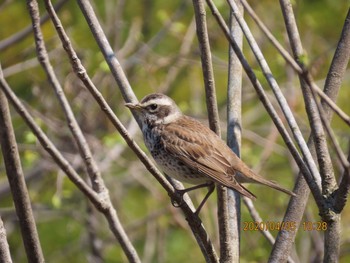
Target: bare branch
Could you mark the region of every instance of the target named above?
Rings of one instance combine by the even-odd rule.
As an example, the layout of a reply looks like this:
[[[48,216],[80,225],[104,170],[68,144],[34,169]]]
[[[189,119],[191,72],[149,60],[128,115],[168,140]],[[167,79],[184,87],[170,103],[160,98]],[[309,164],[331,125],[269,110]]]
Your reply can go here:
[[[240,156],[242,129],[241,117],[242,103],[242,67],[234,51],[230,45],[229,47],[228,56],[228,73],[227,96],[227,143],[237,156]],[[222,200],[218,199],[218,206],[221,203],[224,218],[220,220],[219,229],[223,233],[220,237],[221,247],[221,259],[225,262],[238,262],[240,257],[241,229],[241,199],[240,194],[230,189],[228,189],[222,193]],[[236,40],[241,49],[243,45],[243,34],[231,11],[230,13],[230,21],[229,23],[230,33]],[[240,5],[240,7],[243,12],[243,8]],[[217,215],[220,219],[220,214]]]
[[[213,71],[211,54],[208,34],[206,20],[206,13],[204,5],[203,0],[193,0],[194,12],[196,21],[197,35],[200,50],[204,82],[205,86],[209,124],[210,128],[220,136],[220,124],[217,106],[217,102],[215,90],[215,84]]]
[[[350,190],[350,176],[349,169],[344,169],[344,170],[341,181],[339,185],[339,188],[337,189],[334,204],[334,210],[336,213],[340,213],[342,211],[346,204]],[[348,157],[347,159],[349,163],[350,161],[350,142],[349,140],[348,153]]]
[[[106,191],[98,168],[96,162],[92,156],[91,151],[88,145],[83,133],[80,128],[72,110],[69,103],[59,82],[54,71],[49,59],[45,45],[40,27],[39,18],[39,9],[36,1],[34,1],[28,5],[29,11],[32,19],[34,36],[37,52],[37,56],[41,65],[44,70],[51,85],[54,90],[59,101],[66,118],[66,120],[70,130],[74,137],[75,141],[78,146],[80,154],[84,162],[91,180],[92,185],[94,190],[99,193]],[[45,4],[48,4],[48,1],[45,1]],[[53,11],[53,6],[51,6],[51,7]]]
[[[196,20],[197,36],[199,44],[205,88],[206,94],[206,101],[210,128],[220,136],[220,122],[218,113],[215,85],[210,47],[206,19],[206,13],[203,0],[193,0],[194,12]],[[228,199],[228,189],[219,185],[217,186],[218,204],[218,218],[220,241],[220,262],[226,262],[239,261],[239,239],[240,227],[239,220],[240,216],[234,219],[229,215],[230,210],[229,206],[233,204]]]
[[[36,136],[43,147],[51,156],[59,166],[67,175],[72,182],[99,208],[99,210],[104,208],[103,203],[98,203],[98,196],[75,171],[69,163],[62,155],[42,130],[35,122],[33,118],[13,92],[6,81],[3,77],[2,71],[0,67],[0,86],[2,90],[5,94],[7,98],[18,113],[23,119],[34,134]]]
[[[251,68],[242,52],[238,46],[234,38],[230,34],[228,29],[221,15],[214,4],[211,0],[206,0],[212,12],[218,23],[235,52],[241,63],[245,71],[257,93],[260,99],[271,118],[275,124],[285,143],[299,167],[303,173],[306,177],[308,184],[311,188],[315,189],[315,194],[320,196],[319,186],[312,177],[308,168],[302,159],[299,153],[287,131],[282,121],[273,107],[267,96],[264,91],[261,84],[258,80],[252,68]]]
[[[8,243],[7,240],[6,234],[6,230],[3,223],[1,216],[0,219],[0,261],[4,263],[12,263],[12,261]],[[0,93],[0,98],[2,96]],[[0,92],[1,93],[2,93],[1,91]]]
[[[350,165],[346,158],[346,157],[342,151],[333,131],[330,126],[329,122],[326,120],[326,116],[320,102],[316,100],[316,94],[315,90],[311,88],[312,95],[316,103],[319,114],[322,122],[333,146],[340,162],[343,167],[343,168],[348,171],[344,173],[346,174],[350,174]]]
[[[350,55],[350,9],[349,9],[346,17],[342,31],[334,56],[332,60],[331,65],[326,78],[324,89],[325,94],[334,102],[337,95],[341,84],[344,77],[347,66],[349,61]],[[321,102],[325,112],[328,116],[330,109],[327,105],[323,99]]]
[[[241,0],[242,4],[243,4],[245,9],[253,19],[266,36],[289,64],[298,74],[304,78],[305,70],[302,68],[296,62],[277,40],[266,26],[260,19],[254,11],[246,0]],[[342,110],[321,90],[313,83],[312,87],[317,93],[340,118],[346,123],[350,126],[350,117]]]
[[[306,85],[312,85],[313,81],[310,75],[303,64],[302,59],[304,53],[300,38],[291,3],[287,0],[281,0],[280,3],[292,51],[295,58],[299,64],[304,70],[304,78],[300,77],[300,81],[305,103],[306,110],[309,120],[309,122],[314,140],[318,163],[320,168],[320,172],[322,179],[322,194],[329,195],[336,186],[331,159],[329,153],[321,120],[317,110],[316,102],[312,97],[311,92]],[[321,199],[315,198],[320,210],[322,206],[322,196]],[[311,189],[312,193],[313,189]]]
[[[6,95],[16,110],[22,117],[39,141],[43,147],[51,156],[61,169],[66,173],[68,177],[89,199],[95,206],[100,211],[104,214],[112,231],[129,257],[134,262],[139,262],[130,242],[125,232],[120,223],[116,212],[112,205],[108,196],[105,191],[98,194],[89,186],[86,183],[76,172],[70,164],[62,155],[41,129],[35,122],[32,116],[28,112],[16,96],[3,78],[2,72],[0,72],[0,85]]]
[[[349,16],[349,12],[344,26],[341,38],[338,44],[337,49],[333,58],[332,64],[327,77],[326,85],[324,91],[327,96],[334,102],[336,99],[340,88],[341,80],[344,75],[349,58],[350,52]],[[304,212],[307,198],[309,194],[309,190],[302,176],[299,174],[294,190],[298,194],[298,198],[291,200],[284,218],[285,221],[289,221],[300,222]],[[286,259],[286,255],[290,255],[290,250],[296,234],[296,230],[292,232],[288,231],[280,231],[277,236],[275,245],[270,256],[270,260],[282,261]],[[327,120],[330,121],[333,113],[324,101],[322,101],[322,105],[324,108]],[[313,150],[313,140],[310,136],[308,144],[312,152]],[[286,7],[291,8],[291,4],[286,3]]]
[[[345,74],[346,69],[349,61],[350,55],[350,10],[349,8],[344,24],[340,39],[336,50],[326,79],[325,86],[325,93],[329,94],[332,100],[334,101],[338,94],[339,89]],[[337,213],[340,213],[344,207],[346,203],[350,187],[350,175],[345,168],[342,179],[339,185],[339,188],[336,193],[334,204],[334,208]],[[326,116],[331,115],[330,110],[324,100],[322,100],[321,103],[324,110]],[[348,161],[350,161],[350,151],[349,149],[348,157]]]
[[[237,20],[240,25],[245,36],[262,70],[264,75],[270,86],[277,100],[288,123],[294,137],[304,157],[304,161],[308,167],[309,170],[318,187],[311,190],[316,191],[315,195],[320,197],[320,178],[318,170],[304,139],[300,129],[288,104],[277,82],[273,76],[271,71],[258,45],[250,31],[250,30],[239,11],[235,1],[231,0],[227,0],[229,3]]]
[[[10,37],[1,41],[0,42],[0,52],[10,47],[14,44],[19,42],[29,35],[30,35],[33,29],[31,25],[29,25],[24,29],[16,33]],[[59,11],[62,7],[67,1],[68,0],[60,0],[60,1],[56,3],[54,7],[56,11]],[[44,24],[48,20],[49,16],[46,14],[40,18],[40,24]]]
[[[181,197],[177,195],[174,189],[149,159],[136,143],[132,140],[127,131],[115,115],[98,90],[93,84],[72,47],[68,38],[61,27],[57,27],[58,32],[65,49],[68,53],[73,65],[74,70],[92,94],[103,110],[130,147],[136,154],[146,167],[155,177],[169,194],[173,200],[180,202],[181,201]],[[129,102],[137,100],[134,94],[122,68],[106,38],[94,12],[89,2],[85,0],[80,0],[79,4],[98,43],[113,74],[116,79],[125,100]],[[217,262],[217,257],[213,245],[208,237],[203,225],[200,220],[186,203],[186,204],[181,207],[188,220],[190,226],[200,246],[205,257],[208,262]],[[134,117],[138,120],[137,116]]]
[[[27,256],[28,262],[45,262],[44,258],[32,210],[28,191],[25,182],[15,137],[8,105],[6,97],[2,91],[0,91],[0,142],[6,169],[6,173],[8,178],[17,215],[19,222],[22,238]],[[1,68],[0,69],[0,75],[2,75]],[[1,81],[0,85],[3,85],[2,80]]]

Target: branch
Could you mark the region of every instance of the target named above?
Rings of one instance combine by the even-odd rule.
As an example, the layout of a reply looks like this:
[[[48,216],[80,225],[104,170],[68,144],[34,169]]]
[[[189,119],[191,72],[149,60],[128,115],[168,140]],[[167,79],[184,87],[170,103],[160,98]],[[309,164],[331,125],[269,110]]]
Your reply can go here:
[[[316,197],[321,198],[320,189],[321,191],[320,182],[320,176],[316,165],[307,146],[300,129],[288,104],[282,92],[279,87],[277,82],[273,76],[271,71],[258,45],[250,31],[250,30],[239,11],[237,6],[233,0],[227,0],[229,3],[237,20],[240,25],[245,36],[262,70],[264,75],[272,90],[279,104],[286,119],[294,137],[302,153],[306,164],[313,178],[317,185],[317,187],[311,188],[314,193]]]
[[[168,193],[173,200],[180,203],[181,199],[176,193],[172,186],[158,170],[141,149],[132,139],[127,131],[119,120],[115,115],[112,110],[86,73],[85,69],[82,65],[76,53],[72,47],[69,40],[62,27],[57,26],[56,29],[61,39],[63,46],[68,54],[75,72],[89,90],[103,111],[117,129],[129,146],[135,153],[146,168],[158,181]],[[118,84],[124,98],[128,102],[136,101],[136,97],[132,90],[130,85],[120,64],[113,52],[93,10],[88,0],[79,0],[79,5],[104,56]],[[189,205],[186,203],[181,207],[187,219],[192,231],[195,236],[207,262],[217,262],[217,257],[213,245],[208,237],[203,225],[200,220],[191,209]],[[136,120],[139,118],[135,116]]]
[[[33,29],[31,25],[28,26],[22,30],[16,33],[10,37],[1,41],[0,42],[0,52],[10,47],[16,43],[22,40],[26,37],[31,34]],[[59,11],[62,7],[68,0],[60,0],[60,1],[56,3],[54,7],[56,11]],[[40,24],[44,24],[49,18],[49,17],[46,13],[44,16],[40,18]]]
[[[76,120],[72,110],[50,63],[40,28],[39,19],[39,9],[36,1],[28,1],[28,8],[32,19],[35,41],[39,60],[55,92],[63,110],[69,127],[79,148],[80,154],[85,164],[93,188],[99,195],[104,197],[105,208],[103,212],[107,220],[112,231],[115,235],[128,259],[132,262],[140,262],[137,252],[131,243],[122,226],[115,209],[112,204],[109,194],[101,177],[99,170],[86,140]],[[45,4],[51,15],[55,12],[53,7],[50,1],[45,1]]]
[[[264,91],[261,84],[258,80],[252,68],[251,68],[242,52],[238,46],[234,38],[230,34],[228,28],[225,23],[221,15],[212,1],[213,0],[206,0],[212,12],[218,23],[235,52],[258,95],[260,100],[264,106],[267,112],[270,116],[289,150],[297,164],[299,168],[306,177],[308,185],[312,188],[315,189],[315,193],[319,196],[320,194],[319,187],[310,173],[308,168],[302,159],[299,153],[287,131],[281,119],[276,112]]]
[[[304,78],[300,77],[300,81],[305,103],[306,111],[314,140],[316,153],[322,179],[322,194],[328,195],[333,191],[336,185],[331,159],[329,153],[321,120],[317,108],[315,100],[313,99],[310,91],[306,85],[312,86],[313,81],[311,77],[302,62],[303,53],[304,53],[298,30],[291,4],[288,0],[281,0],[280,3],[292,51],[295,58],[299,64],[304,70]],[[323,204],[323,197],[320,197],[320,200],[316,199],[319,208],[321,211]]]
[[[324,90],[325,94],[334,102],[337,98],[341,83],[342,78],[344,77],[350,54],[350,28],[349,12],[344,25],[341,37],[337,46],[327,78]],[[298,198],[291,198],[287,211],[284,218],[285,221],[296,222],[300,222],[302,218],[305,208],[309,191],[305,181],[301,174],[299,174],[294,190],[298,194]],[[296,235],[296,231],[280,231],[277,236],[275,245],[269,259],[273,259],[277,261],[282,261],[286,259],[286,255],[289,255],[293,243]],[[327,121],[330,122],[332,118],[333,113],[326,103],[322,100],[322,106],[324,109]],[[308,141],[309,148],[313,151],[313,140],[311,136]]]
[[[210,47],[209,39],[206,21],[206,13],[204,5],[203,0],[193,0],[194,11],[196,23],[197,32],[197,36],[199,44],[201,59],[203,76],[204,80],[206,94],[206,98],[209,121],[209,126],[214,132],[220,136],[220,123],[217,106],[217,102],[215,90],[215,84]]]
[[[228,189],[220,195],[222,195],[221,200],[218,197],[218,207],[221,202],[224,219],[221,219],[219,226],[219,230],[224,233],[220,237],[221,247],[221,259],[225,262],[238,262],[240,257],[241,233],[241,195],[235,191]],[[233,150],[237,156],[240,156],[242,129],[241,119],[242,101],[242,67],[234,51],[230,45],[229,49],[227,96],[227,145]],[[231,11],[230,14],[230,33],[236,40],[241,49],[243,45],[243,35]]]
[[[66,118],[66,121],[71,132],[78,147],[81,157],[84,162],[94,190],[98,193],[100,193],[106,190],[96,163],[83,133],[81,130],[63,90],[58,80],[51,64],[49,58],[45,45],[40,27],[39,18],[39,10],[37,2],[33,0],[32,4],[28,4],[28,8],[32,19],[35,42],[37,52],[37,56],[42,67],[58,99]],[[45,1],[45,5],[49,5],[48,1]],[[52,11],[54,12],[52,4],[51,7]]]
[[[342,80],[345,74],[346,69],[350,58],[350,9],[349,9],[344,25],[339,42],[328,73],[325,83],[325,90],[326,92],[334,94],[333,96],[337,96]],[[348,194],[350,190],[350,176],[349,172],[345,168],[342,179],[339,185],[339,188],[336,192],[334,204],[334,208],[337,213],[340,213],[343,209],[346,203]],[[321,101],[325,114],[328,115],[330,110],[324,103],[324,101]],[[348,160],[350,163],[350,144],[349,146]]]
[[[326,120],[325,113],[322,107],[320,102],[316,100],[316,94],[315,90],[311,88],[311,92],[314,99],[323,125],[330,139],[332,145],[340,162],[343,167],[345,171],[345,174],[350,174],[350,165],[344,153],[343,153],[334,133],[330,126],[330,123]]]
[[[334,209],[335,213],[341,213],[346,204],[350,190],[350,176],[349,169],[344,169],[344,170],[341,181],[337,190],[335,194]],[[348,157],[347,159],[349,163],[350,161],[350,142],[349,140],[348,153]]]
[[[0,140],[6,171],[12,194],[14,204],[16,209],[16,213],[18,218],[23,241],[28,261],[31,262],[45,262],[39,238],[36,227],[29,196],[25,182],[16,141],[7,100],[3,92],[0,89]],[[1,68],[0,69],[0,75],[2,75]],[[0,85],[3,85],[2,80]]]
[[[244,6],[245,9],[256,23],[261,30],[263,31],[266,36],[271,42],[286,61],[298,74],[304,78],[305,71],[292,57],[283,47],[277,40],[266,26],[260,19],[254,11],[246,0],[241,0],[241,2]],[[350,117],[333,102],[325,93],[314,84],[312,87],[317,93],[328,105],[344,122],[350,125]],[[333,76],[337,79],[337,74]]]
[[[209,39],[206,18],[206,13],[203,1],[201,0],[193,0],[194,12],[196,21],[197,35],[200,50],[202,69],[204,80],[206,95],[206,102],[210,127],[216,134],[220,136],[220,122],[218,112],[214,77]],[[234,203],[228,201],[228,189],[219,185],[217,186],[218,206],[218,219],[220,242],[220,262],[230,262],[239,260],[239,251],[240,215],[236,214],[235,218],[229,216],[230,208],[234,208]]]
[[[12,263],[11,254],[10,255],[9,245],[7,241],[6,230],[5,228],[2,220],[0,216],[0,261],[4,263]],[[2,93],[0,90],[0,98]]]
[[[5,94],[7,98],[20,116],[21,116],[33,133],[37,138],[43,147],[51,156],[58,165],[67,175],[72,182],[92,201],[95,205],[99,207],[99,210],[103,209],[104,205],[98,202],[98,196],[75,171],[69,163],[62,155],[42,130],[35,122],[34,119],[26,109],[21,102],[16,96],[6,81],[3,77],[2,70],[0,66],[0,86],[2,90]]]

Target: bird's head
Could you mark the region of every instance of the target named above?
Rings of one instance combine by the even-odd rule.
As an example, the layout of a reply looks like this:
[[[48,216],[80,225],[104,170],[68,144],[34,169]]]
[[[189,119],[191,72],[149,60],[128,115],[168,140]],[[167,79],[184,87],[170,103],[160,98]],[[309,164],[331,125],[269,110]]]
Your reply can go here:
[[[170,123],[174,121],[182,115],[181,111],[172,99],[167,96],[163,94],[158,93],[154,93],[146,96],[138,103],[126,103],[125,106],[140,113],[141,120],[144,124],[146,123],[154,125],[161,124],[166,124]]]

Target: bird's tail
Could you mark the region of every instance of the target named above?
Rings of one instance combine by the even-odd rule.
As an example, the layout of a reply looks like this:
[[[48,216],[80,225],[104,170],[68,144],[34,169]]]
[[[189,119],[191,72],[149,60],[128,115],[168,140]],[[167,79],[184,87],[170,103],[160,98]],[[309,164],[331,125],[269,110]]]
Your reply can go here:
[[[277,183],[266,179],[259,175],[255,173],[251,170],[249,168],[249,172],[254,175],[253,180],[257,182],[258,183],[265,185],[282,192],[292,196],[296,196],[297,195],[293,192],[282,187],[278,184]]]
[[[239,175],[237,178],[239,182],[248,182],[259,183],[263,185],[265,185],[282,192],[292,196],[296,196],[296,194],[282,187],[278,184],[272,181],[266,179],[254,172],[249,168],[247,166],[241,167],[240,166],[241,170],[239,172],[243,174],[245,176],[242,176],[242,180],[241,181]]]

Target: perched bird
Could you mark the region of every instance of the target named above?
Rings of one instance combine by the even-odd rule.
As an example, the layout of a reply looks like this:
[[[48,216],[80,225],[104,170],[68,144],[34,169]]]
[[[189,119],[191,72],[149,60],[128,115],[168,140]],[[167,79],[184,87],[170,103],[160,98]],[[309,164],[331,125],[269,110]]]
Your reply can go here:
[[[144,142],[157,164],[165,174],[178,180],[184,182],[197,185],[193,187],[182,190],[182,193],[205,186],[209,186],[208,194],[199,206],[196,212],[197,214],[207,199],[214,189],[214,183],[220,184],[237,191],[241,194],[251,199],[256,199],[255,195],[240,184],[243,182],[254,182],[262,184],[291,195],[295,195],[294,193],[283,188],[277,184],[266,179],[253,172],[227,145],[224,141],[206,126],[194,119],[183,114],[173,100],[165,95],[157,93],[145,96],[138,104],[126,103],[125,106],[140,113]]]

